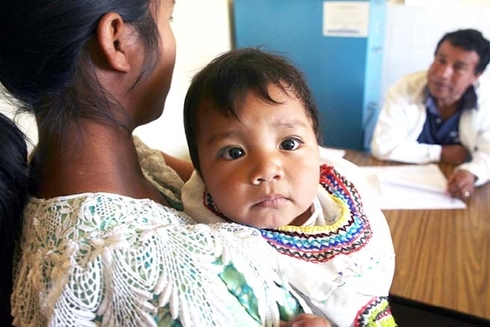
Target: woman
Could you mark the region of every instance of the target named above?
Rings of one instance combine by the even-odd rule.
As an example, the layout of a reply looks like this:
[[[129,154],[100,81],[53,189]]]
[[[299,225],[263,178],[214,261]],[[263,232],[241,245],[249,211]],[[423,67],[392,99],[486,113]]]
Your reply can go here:
[[[292,294],[282,279],[271,250],[254,230],[230,224],[212,226],[197,225],[187,216],[174,209],[181,209],[180,188],[191,167],[167,157],[175,169],[169,167],[160,153],[149,149],[132,135],[134,128],[160,117],[169,90],[175,61],[175,41],[170,25],[174,0],[100,0],[96,1],[26,0],[5,0],[0,5],[0,82],[23,108],[34,113],[38,124],[39,140],[30,163],[29,199],[24,210],[20,258],[15,268],[12,298],[13,324],[19,326],[74,325],[149,326],[249,326],[278,325],[280,319],[299,326],[327,326],[325,319],[301,314],[307,309]]]

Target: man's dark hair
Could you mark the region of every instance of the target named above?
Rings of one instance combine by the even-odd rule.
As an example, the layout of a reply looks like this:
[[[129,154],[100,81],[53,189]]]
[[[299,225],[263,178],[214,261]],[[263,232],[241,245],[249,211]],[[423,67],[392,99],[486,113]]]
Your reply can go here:
[[[438,43],[434,54],[436,54],[439,49],[440,45],[445,41],[450,42],[453,46],[462,48],[467,51],[475,51],[479,57],[479,61],[475,68],[474,74],[483,73],[487,66],[490,61],[490,42],[486,39],[485,39],[480,31],[473,29],[462,29],[452,32],[446,33],[441,39]]]

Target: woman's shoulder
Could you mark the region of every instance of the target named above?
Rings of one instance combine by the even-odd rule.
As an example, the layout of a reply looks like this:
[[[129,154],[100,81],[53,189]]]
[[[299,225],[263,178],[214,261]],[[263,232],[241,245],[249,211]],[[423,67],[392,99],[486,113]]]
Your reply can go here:
[[[86,193],[43,199],[32,197],[29,200],[24,211],[24,216],[27,220],[32,219],[45,221],[47,225],[52,220],[62,221],[64,226],[80,226],[80,222],[94,221],[94,228],[99,228],[98,224],[102,223],[109,220],[114,224],[138,223],[138,221],[146,222],[157,220],[168,223],[194,223],[187,215],[168,207],[164,206],[149,199],[137,199],[113,193],[97,192],[95,193]]]

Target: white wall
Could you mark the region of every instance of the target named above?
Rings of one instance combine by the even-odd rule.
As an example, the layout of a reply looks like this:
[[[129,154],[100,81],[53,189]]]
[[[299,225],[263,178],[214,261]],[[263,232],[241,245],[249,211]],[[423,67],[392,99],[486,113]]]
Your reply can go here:
[[[388,87],[405,74],[415,71],[427,69],[433,60],[433,54],[437,43],[444,33],[462,28],[474,28],[480,30],[486,38],[490,40],[490,1],[486,0],[405,0],[405,4],[399,0],[393,0],[388,5],[386,27],[381,94],[384,95]],[[490,66],[484,75],[490,76]],[[409,5],[409,3],[417,3],[420,5]],[[446,5],[441,5],[442,1]]]
[[[177,42],[177,58],[171,90],[166,102],[164,113],[159,119],[136,130],[135,134],[139,136],[150,146],[185,159],[188,155],[183,126],[182,112],[185,95],[191,79],[195,73],[217,55],[231,48],[231,42],[228,0],[178,0],[175,7],[173,29]]]

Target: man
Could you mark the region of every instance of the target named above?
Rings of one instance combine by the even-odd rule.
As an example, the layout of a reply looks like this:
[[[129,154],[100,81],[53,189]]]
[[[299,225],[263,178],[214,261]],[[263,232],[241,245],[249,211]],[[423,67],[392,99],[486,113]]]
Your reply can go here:
[[[490,42],[478,31],[471,29],[464,29],[445,34],[437,45],[433,62],[428,71],[413,73],[404,77],[389,89],[374,132],[371,144],[372,153],[377,159],[423,164],[433,162],[444,162],[457,166],[448,180],[448,190],[451,196],[463,199],[470,198],[475,186],[483,184],[490,180],[490,83],[481,76],[490,60]]]

